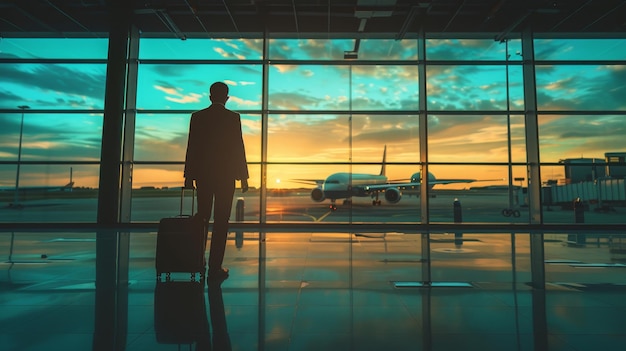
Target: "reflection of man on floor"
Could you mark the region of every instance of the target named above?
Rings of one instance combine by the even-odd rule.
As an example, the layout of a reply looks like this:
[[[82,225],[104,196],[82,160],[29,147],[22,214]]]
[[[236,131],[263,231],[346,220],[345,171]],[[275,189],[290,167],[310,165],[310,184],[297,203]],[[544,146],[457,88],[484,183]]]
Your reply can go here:
[[[210,317],[213,335],[213,347],[215,351],[220,350],[228,351],[232,350],[230,337],[229,336],[226,321],[224,305],[221,287],[220,283],[212,283],[208,285],[208,296],[210,312]]]
[[[222,267],[227,237],[228,226],[235,186],[235,180],[241,180],[242,193],[248,190],[247,180],[249,177],[241,128],[240,114],[226,109],[225,104],[229,97],[228,85],[220,82],[216,82],[210,86],[210,99],[212,103],[209,107],[193,113],[191,117],[185,165],[185,188],[191,188],[196,187],[198,195],[198,214],[208,222],[213,211],[213,228],[209,253],[208,280],[223,280],[228,278],[228,269]]]
[[[217,281],[211,281],[208,285],[208,297],[210,312],[210,323],[212,330],[212,338],[208,320],[205,319],[201,327],[206,328],[201,338],[197,338],[197,351],[231,351],[232,347],[230,337],[228,333],[227,325],[221,287],[221,282]]]

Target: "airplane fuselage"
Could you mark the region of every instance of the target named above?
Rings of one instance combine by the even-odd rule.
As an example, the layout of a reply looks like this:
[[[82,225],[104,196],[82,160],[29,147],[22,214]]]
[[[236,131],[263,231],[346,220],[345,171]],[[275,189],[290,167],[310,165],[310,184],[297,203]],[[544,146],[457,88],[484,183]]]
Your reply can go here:
[[[342,173],[331,174],[324,182],[322,186],[322,190],[325,198],[333,200],[355,196],[368,196],[371,194],[367,189],[367,185],[382,184],[387,183],[387,177],[383,175],[364,174],[354,173]]]
[[[420,173],[413,173],[409,182],[389,182],[387,176],[371,174],[340,172],[342,173],[335,173],[326,178],[318,187],[312,190],[311,197],[314,201],[319,202],[329,199],[334,206],[334,202],[338,199],[348,199],[351,197],[372,197],[374,205],[380,205],[379,194],[383,193],[386,201],[390,203],[397,203],[401,198],[403,194],[411,196],[420,196],[421,191],[421,180]],[[428,173],[429,190],[438,182],[432,173]]]

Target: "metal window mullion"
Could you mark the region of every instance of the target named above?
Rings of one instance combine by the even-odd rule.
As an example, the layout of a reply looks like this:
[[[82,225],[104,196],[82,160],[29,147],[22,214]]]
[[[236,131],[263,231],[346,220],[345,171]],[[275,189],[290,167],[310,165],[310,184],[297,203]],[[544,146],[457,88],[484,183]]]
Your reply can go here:
[[[261,124],[261,165],[259,203],[259,219],[260,227],[264,226],[266,222],[267,196],[267,148],[268,126],[268,100],[269,50],[268,46],[269,36],[267,30],[264,34],[263,43],[262,85],[262,101]],[[265,338],[266,312],[266,233],[261,227],[259,231],[258,278],[258,312],[257,316],[258,326],[258,345],[263,349],[266,342]]]
[[[263,44],[262,89],[262,101],[261,124],[261,167],[260,186],[259,217],[259,221],[261,224],[265,224],[267,220],[266,214],[267,204],[267,163],[268,157],[267,153],[268,145],[268,120],[269,116],[268,111],[268,99],[269,67],[269,33],[266,31],[264,35]],[[265,240],[263,236],[260,240]]]
[[[420,187],[420,202],[421,224],[429,224],[429,206],[428,175],[428,134],[427,121],[428,117],[427,104],[427,93],[426,54],[426,43],[425,34],[422,28],[418,36],[418,58],[420,59],[418,65],[419,112],[419,143],[421,184]],[[425,285],[431,283],[430,235],[428,231],[421,233],[421,249],[422,281]]]
[[[138,66],[138,61],[140,36],[138,28],[133,26],[130,32],[129,48],[127,72],[126,97],[122,157],[121,195],[120,202],[120,223],[130,223],[131,219],[132,201],[132,181],[134,154],[135,132],[137,110],[136,106],[137,96]]]
[[[524,78],[525,120],[527,161],[528,181],[529,211],[529,224],[534,225],[543,225],[541,197],[540,155],[538,131],[538,121],[536,91],[536,83],[534,55],[533,34],[530,28],[526,28],[522,33],[523,74]],[[530,248],[531,274],[532,286],[538,289],[544,289],[545,285],[544,244],[542,231],[530,231]]]
[[[120,180],[121,170],[120,166],[122,150],[123,120],[128,52],[128,44],[130,28],[130,15],[121,4],[116,4],[120,6],[115,12],[119,18],[111,19],[112,26],[109,37],[108,58],[106,78],[104,115],[102,129],[101,163],[99,176],[97,222],[101,225],[113,225],[119,223]]]

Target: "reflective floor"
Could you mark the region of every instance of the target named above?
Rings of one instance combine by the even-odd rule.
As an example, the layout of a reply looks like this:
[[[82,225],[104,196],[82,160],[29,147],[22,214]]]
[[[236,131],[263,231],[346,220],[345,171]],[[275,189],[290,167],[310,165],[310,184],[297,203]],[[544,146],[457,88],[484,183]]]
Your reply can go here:
[[[626,289],[623,284],[625,267],[602,256],[603,246],[572,247],[555,236],[546,242],[546,274],[549,281],[545,290],[531,289],[527,283],[530,279],[527,234],[512,239],[510,234],[466,235],[460,245],[445,234],[431,238],[433,287],[414,287],[422,278],[421,236],[400,234],[308,233],[272,234],[260,245],[257,233],[232,234],[228,243],[225,265],[231,270],[230,278],[220,284],[193,283],[188,274],[172,274],[172,281],[156,281],[154,266],[154,233],[133,233],[105,243],[93,233],[1,233],[2,257],[0,287],[0,349],[9,351],[52,350],[179,350],[216,350],[623,350],[626,344]],[[129,261],[122,260],[114,270],[115,261],[96,260],[96,252],[106,251],[107,245],[124,251],[125,237],[128,241]],[[111,272],[129,283],[115,287],[116,278],[101,272]],[[594,267],[569,264],[584,259]],[[96,262],[99,267],[96,284]]]

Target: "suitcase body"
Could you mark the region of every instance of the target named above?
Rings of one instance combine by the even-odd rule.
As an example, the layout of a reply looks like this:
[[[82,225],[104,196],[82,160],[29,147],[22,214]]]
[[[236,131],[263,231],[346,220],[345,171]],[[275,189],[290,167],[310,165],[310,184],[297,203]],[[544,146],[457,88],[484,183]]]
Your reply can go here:
[[[188,215],[182,215],[182,201],[184,197],[184,189],[181,195],[181,214],[175,217],[164,218],[160,220],[157,235],[156,254],[155,263],[156,267],[157,279],[160,279],[162,274],[166,274],[166,279],[170,279],[170,273],[191,273],[192,281],[196,273],[200,273],[200,277],[204,276],[205,268],[206,264],[205,259],[205,251],[207,236],[207,231],[203,220],[200,216]],[[195,191],[192,197],[192,204],[195,196]]]

